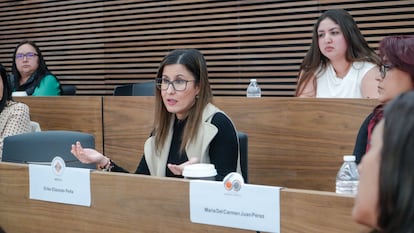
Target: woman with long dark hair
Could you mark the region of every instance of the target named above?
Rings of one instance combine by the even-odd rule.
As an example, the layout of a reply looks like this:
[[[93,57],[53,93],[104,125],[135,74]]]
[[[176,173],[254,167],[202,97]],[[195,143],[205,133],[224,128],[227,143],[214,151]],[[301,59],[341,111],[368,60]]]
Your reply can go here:
[[[301,65],[296,92],[296,96],[301,97],[344,98],[377,98],[377,83],[376,79],[379,75],[378,70],[380,63],[380,59],[370,47],[364,38],[352,16],[347,11],[340,9],[326,10],[319,18],[314,26],[311,45]]]

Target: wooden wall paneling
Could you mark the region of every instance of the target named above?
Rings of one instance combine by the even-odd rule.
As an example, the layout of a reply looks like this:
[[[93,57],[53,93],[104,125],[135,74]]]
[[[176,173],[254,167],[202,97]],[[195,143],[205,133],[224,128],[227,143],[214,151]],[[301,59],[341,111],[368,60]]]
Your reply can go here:
[[[92,134],[95,138],[95,146],[98,151],[103,151],[103,140],[102,97],[96,96],[62,96],[60,97],[15,97],[16,101],[22,102],[28,105],[30,109],[31,120],[38,122],[42,130],[65,130],[78,131]],[[70,144],[67,149],[70,150]]]
[[[98,89],[104,89],[105,87],[103,76],[105,73],[105,69],[96,69],[89,67],[95,63],[103,63],[104,44],[94,40],[96,38],[95,33],[103,31],[103,25],[100,19],[102,15],[99,1],[15,1],[7,3],[5,1],[1,10],[2,20],[0,24],[0,28],[8,32],[8,34],[0,37],[1,41],[7,42],[2,44],[2,53],[1,62],[11,68],[11,58],[14,48],[21,40],[26,39],[34,40],[41,49],[50,70],[60,79],[63,84],[70,84],[77,85],[77,94],[85,94],[84,89],[88,89],[87,95],[100,94],[104,94]],[[62,60],[71,63],[78,64],[70,69],[68,73],[65,73],[67,63],[55,66],[53,62]],[[92,55],[85,59],[82,56],[86,54]],[[74,54],[76,57],[69,57]]]
[[[273,185],[285,187],[329,191],[334,191],[336,173],[342,163],[342,156],[353,152],[356,136],[360,125],[376,104],[377,100],[357,99],[309,99],[287,98],[248,98],[242,99],[235,97],[216,97],[215,104],[228,114],[235,123],[238,130],[246,132],[249,138],[248,152],[249,158],[249,179],[250,183]]]
[[[145,141],[149,136],[153,128],[154,106],[155,97],[145,97],[113,96],[103,96],[103,129],[105,141],[105,149],[104,153],[119,165],[131,172],[135,171],[140,160],[143,154],[143,149]]]
[[[333,191],[336,173],[342,162],[342,155],[352,153],[357,132],[362,122],[377,103],[377,100],[357,99],[307,99],[274,97],[255,99],[235,97],[216,97],[213,102],[229,115],[239,130],[247,133],[249,137],[249,179],[250,183],[281,186],[291,188],[309,189],[327,191]],[[143,153],[143,146],[152,129],[154,99],[150,97],[110,97],[104,96],[104,123],[105,153],[130,172],[134,172]]]
[[[384,36],[396,34],[414,34],[414,3],[409,0],[393,1],[333,0],[293,1],[251,1],[247,0],[229,1],[129,1],[125,0],[107,1],[79,1],[75,0],[61,1],[40,0],[36,1],[0,1],[0,14],[2,18],[0,22],[0,61],[10,70],[12,50],[21,39],[28,38],[34,40],[41,48],[51,71],[56,74],[63,83],[77,85],[77,95],[112,95],[114,88],[119,85],[130,83],[147,81],[155,77],[159,63],[168,52],[177,48],[197,48],[205,55],[209,68],[209,74],[214,94],[218,96],[244,96],[250,78],[256,78],[261,86],[263,96],[293,96],[299,67],[311,41],[312,27],[323,10],[335,8],[344,8],[353,15],[366,39],[374,49],[378,49],[378,43]]]

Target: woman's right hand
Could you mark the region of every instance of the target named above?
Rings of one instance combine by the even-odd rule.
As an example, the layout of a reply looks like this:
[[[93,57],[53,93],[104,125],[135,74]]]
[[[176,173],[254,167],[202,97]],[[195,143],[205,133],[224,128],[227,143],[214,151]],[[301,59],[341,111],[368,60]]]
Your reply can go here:
[[[87,148],[83,148],[80,142],[78,141],[77,140],[76,144],[72,144],[71,153],[83,163],[89,164],[91,163],[95,163],[102,167],[107,163],[109,159],[102,154],[97,151],[93,149]]]

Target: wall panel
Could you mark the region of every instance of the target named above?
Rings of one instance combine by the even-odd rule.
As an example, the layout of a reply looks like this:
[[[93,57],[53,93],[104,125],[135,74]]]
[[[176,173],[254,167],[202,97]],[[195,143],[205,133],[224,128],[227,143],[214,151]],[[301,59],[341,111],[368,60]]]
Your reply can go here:
[[[120,0],[114,1],[78,0],[56,1],[51,0],[15,1],[0,1],[0,60],[10,71],[12,51],[19,41],[25,38],[34,40],[41,48],[51,71],[55,73],[64,84],[75,84],[79,95],[111,95],[115,86],[122,84],[145,81],[154,78],[160,61],[172,49],[189,47],[199,49],[205,54],[209,68],[210,78],[214,94],[222,96],[243,96],[250,78],[257,78],[263,90],[263,96],[292,96],[296,86],[296,78],[300,64],[310,44],[312,27],[320,13],[325,10],[335,8],[343,8],[349,11],[354,17],[367,40],[373,48],[377,49],[378,43],[384,36],[394,34],[414,34],[414,2],[409,0],[401,1],[326,0],[312,1],[253,1],[249,0],[231,1],[132,1]]]

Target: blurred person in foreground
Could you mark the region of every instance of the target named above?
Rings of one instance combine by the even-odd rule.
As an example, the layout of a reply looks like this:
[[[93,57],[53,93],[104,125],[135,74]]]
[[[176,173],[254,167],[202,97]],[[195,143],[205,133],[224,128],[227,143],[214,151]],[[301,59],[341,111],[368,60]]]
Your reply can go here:
[[[359,223],[373,228],[372,232],[381,233],[414,233],[414,227],[414,116],[414,91],[409,91],[402,94],[387,104],[384,110],[384,116],[377,125],[374,130],[371,142],[371,148],[363,158],[359,166],[360,179],[359,184],[358,191],[352,213],[352,218]]]

